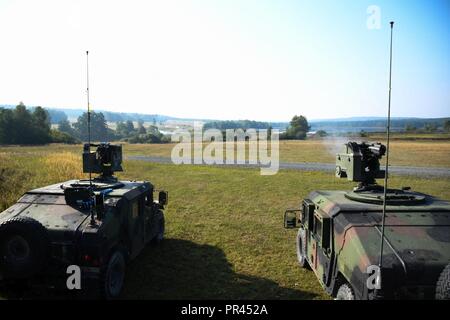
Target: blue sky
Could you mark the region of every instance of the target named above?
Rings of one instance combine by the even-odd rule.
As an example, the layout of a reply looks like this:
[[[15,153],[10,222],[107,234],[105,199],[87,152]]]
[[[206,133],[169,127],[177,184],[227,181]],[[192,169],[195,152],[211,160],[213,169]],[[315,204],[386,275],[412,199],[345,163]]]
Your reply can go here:
[[[311,119],[359,116],[385,116],[387,101],[389,44],[389,20],[395,20],[392,107],[392,116],[440,117],[450,115],[450,1],[380,1],[348,0],[288,1],[226,0],[104,1],[10,1],[0,0],[0,28],[2,36],[2,49],[0,53],[0,103],[12,104],[22,101],[28,105],[85,108],[85,50],[90,49],[91,79],[91,99],[93,108],[128,112],[157,113],[175,116],[220,119],[245,119],[287,121],[295,114],[302,114]],[[369,29],[367,8],[373,4],[380,9],[381,29]]]

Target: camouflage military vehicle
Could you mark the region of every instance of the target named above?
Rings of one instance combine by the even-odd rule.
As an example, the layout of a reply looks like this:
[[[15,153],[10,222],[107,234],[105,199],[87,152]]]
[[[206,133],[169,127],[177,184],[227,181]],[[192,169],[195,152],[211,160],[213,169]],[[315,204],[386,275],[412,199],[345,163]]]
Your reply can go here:
[[[336,156],[336,176],[358,182],[358,186],[351,191],[313,191],[302,202],[299,208],[286,210],[285,215],[285,227],[290,228],[298,227],[297,242],[297,254],[299,266],[312,269],[325,291],[337,299],[403,299],[450,299],[450,203],[438,199],[432,196],[412,191],[408,188],[387,190],[383,249],[381,251],[383,201],[384,197],[383,187],[376,184],[375,179],[384,177],[385,172],[381,170],[379,161],[385,152],[385,145],[349,142],[345,146],[345,152]],[[379,263],[382,251],[382,264]]]
[[[103,143],[98,145],[85,143],[83,155],[83,172],[100,173],[97,178],[85,180],[72,180],[32,190],[23,195],[18,202],[0,214],[0,280],[7,283],[25,280],[32,283],[59,284],[66,287],[67,267],[73,265],[80,267],[82,289],[95,290],[107,298],[114,298],[119,295],[123,287],[126,263],[138,255],[149,241],[158,242],[164,238],[164,217],[163,210],[168,201],[167,193],[163,191],[159,192],[159,199],[155,201],[153,197],[155,190],[153,185],[146,181],[119,181],[113,175],[115,171],[122,171],[122,146]],[[90,152],[90,146],[96,147],[95,151]]]

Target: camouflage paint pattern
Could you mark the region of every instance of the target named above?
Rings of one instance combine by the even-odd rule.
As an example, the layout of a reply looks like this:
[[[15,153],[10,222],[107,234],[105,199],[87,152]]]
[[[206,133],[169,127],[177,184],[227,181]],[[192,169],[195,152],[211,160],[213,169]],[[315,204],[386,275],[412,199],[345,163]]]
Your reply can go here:
[[[321,284],[330,294],[335,293],[338,285],[344,281],[348,282],[354,290],[357,298],[365,299],[370,297],[371,291],[367,287],[367,268],[371,265],[378,265],[380,253],[382,204],[366,203],[350,200],[344,191],[314,191],[308,197],[315,205],[315,224],[319,216],[330,221],[330,239],[329,248],[322,248],[321,237],[312,226],[306,229],[307,237],[306,256],[310,266]],[[396,297],[411,291],[415,293],[417,288],[422,288],[429,293],[433,291],[440,273],[450,261],[450,204],[427,195],[409,192],[413,196],[426,199],[423,203],[411,205],[388,205],[385,224],[385,242],[383,254],[383,289],[387,291],[389,296]]]

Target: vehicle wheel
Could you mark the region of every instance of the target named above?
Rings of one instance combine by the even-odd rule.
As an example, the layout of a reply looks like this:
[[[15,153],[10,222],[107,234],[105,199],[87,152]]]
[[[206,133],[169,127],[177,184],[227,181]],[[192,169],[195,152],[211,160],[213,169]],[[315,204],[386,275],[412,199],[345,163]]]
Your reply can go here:
[[[448,264],[443,270],[441,273],[439,278],[437,282],[436,288],[435,299],[440,300],[450,300],[450,264]]]
[[[29,218],[20,217],[8,220],[0,224],[0,272],[5,279],[22,279],[27,278],[37,273],[42,270],[46,263],[48,255],[48,246],[47,233],[44,227],[36,220]]]
[[[117,250],[113,252],[110,258],[102,276],[101,288],[102,292],[102,296],[107,299],[113,299],[118,298],[123,288],[125,277],[126,263],[125,259],[124,254],[121,250]]]
[[[336,300],[355,300],[355,296],[353,290],[349,284],[345,283],[340,286],[336,295]]]
[[[11,279],[13,280],[8,280],[1,282],[0,283],[0,291],[7,299],[18,300],[22,300],[26,292],[30,289],[29,285],[26,279]]]
[[[300,266],[300,267],[305,268],[309,268],[309,266],[306,257],[306,233],[303,227],[300,227],[297,234],[296,245],[297,259]]]
[[[157,232],[155,236],[152,241],[154,244],[158,244],[164,239],[165,227],[165,220],[163,212],[160,209],[157,213],[157,217],[156,220],[158,225],[157,226]]]

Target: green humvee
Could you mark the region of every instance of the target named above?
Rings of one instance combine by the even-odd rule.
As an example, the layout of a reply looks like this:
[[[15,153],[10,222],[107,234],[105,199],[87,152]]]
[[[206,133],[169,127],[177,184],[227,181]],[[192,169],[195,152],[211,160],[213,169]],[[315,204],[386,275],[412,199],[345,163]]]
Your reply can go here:
[[[312,191],[298,209],[288,209],[285,213],[285,228],[299,227],[297,237],[297,255],[300,266],[311,269],[325,290],[336,299],[426,299],[450,299],[450,203],[440,200],[429,195],[411,191],[407,188],[400,190],[388,189],[386,193],[386,208],[383,249],[381,249],[384,188],[376,184],[375,179],[384,177],[385,172],[380,169],[379,161],[385,152],[385,147],[379,143],[373,144],[349,142],[345,146],[345,152],[336,156],[336,176],[359,182],[358,186],[352,191]]]
[[[163,191],[159,192],[159,200],[153,200],[154,186],[148,181],[119,181],[113,175],[114,171],[121,171],[122,151],[121,146],[104,143],[98,145],[85,143],[83,155],[84,172],[101,173],[97,178],[85,180],[72,180],[32,190],[23,195],[15,204],[0,214],[0,282],[13,283],[24,280],[31,283],[66,285],[69,266],[77,266],[81,272],[81,289],[93,290],[106,298],[117,298],[121,292],[124,282],[126,263],[138,255],[149,242],[159,242],[163,239],[165,226],[163,210],[168,201],[167,192]],[[90,152],[90,146],[97,147],[96,151]]]

